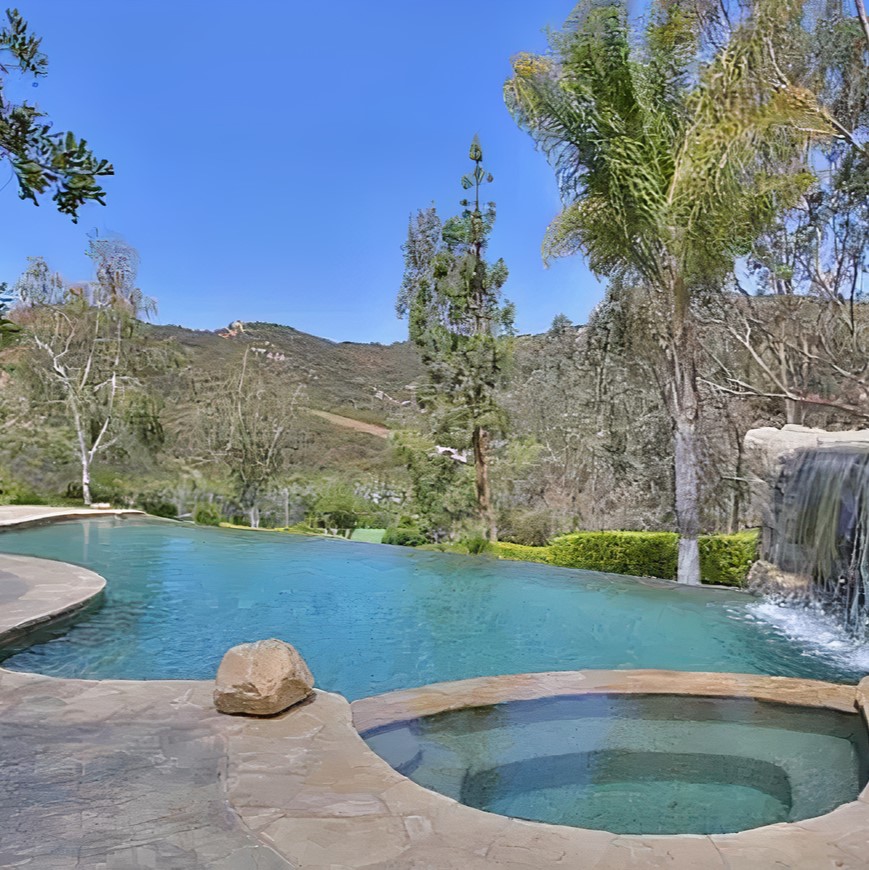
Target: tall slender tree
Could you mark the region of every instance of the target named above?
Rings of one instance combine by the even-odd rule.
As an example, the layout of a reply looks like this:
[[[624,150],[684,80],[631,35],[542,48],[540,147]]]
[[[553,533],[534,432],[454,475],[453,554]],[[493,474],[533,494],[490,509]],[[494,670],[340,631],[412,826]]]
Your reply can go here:
[[[26,369],[34,383],[34,397],[47,411],[60,408],[74,431],[76,457],[80,465],[83,503],[92,504],[92,471],[95,459],[121,444],[138,426],[144,406],[141,400],[144,389],[140,375],[156,366],[159,355],[141,337],[141,318],[154,308],[135,284],[137,255],[131,247],[117,240],[108,249],[92,239],[89,254],[96,265],[97,279],[86,284],[68,285],[39,258],[31,258],[30,266],[15,286],[20,303],[13,313],[16,324],[20,326],[28,356]]]
[[[830,134],[830,124],[811,95],[787,81],[769,47],[773,39],[790,32],[800,15],[800,3],[762,0],[733,27],[714,5],[690,0],[657,0],[641,33],[631,29],[626,0],[586,0],[578,5],[563,31],[553,36],[551,53],[514,57],[514,73],[505,86],[505,100],[517,123],[530,133],[554,166],[565,205],[545,236],[545,258],[583,252],[595,273],[642,286],[647,294],[649,323],[657,340],[665,402],[673,429],[676,520],[680,535],[678,580],[698,584],[700,515],[696,306],[700,297],[725,285],[735,262],[782,207],[795,199],[807,181],[794,168],[809,136]]]
[[[513,306],[502,298],[501,290],[509,274],[502,259],[490,264],[484,256],[495,219],[495,203],[481,204],[481,187],[494,179],[482,166],[483,155],[479,140],[475,135],[468,154],[475,168],[460,180],[465,190],[473,191],[473,199],[462,199],[462,213],[442,223],[434,207],[420,211],[410,224],[404,250],[405,272],[397,303],[398,315],[408,318],[410,338],[419,349],[431,383],[418,395],[422,405],[434,413],[436,433],[452,438],[454,447],[469,446],[473,450],[477,507],[489,540],[497,540],[497,523],[488,474],[492,435],[505,429],[505,415],[494,394],[504,375],[509,351],[505,338],[513,333]]]

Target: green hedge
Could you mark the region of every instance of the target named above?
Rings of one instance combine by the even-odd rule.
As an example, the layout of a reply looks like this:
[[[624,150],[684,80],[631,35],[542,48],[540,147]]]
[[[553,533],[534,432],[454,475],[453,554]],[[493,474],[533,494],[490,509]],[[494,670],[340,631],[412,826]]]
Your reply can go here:
[[[608,531],[604,532],[581,532],[557,537],[549,547],[531,547],[502,543],[495,545],[500,558],[545,562],[558,566],[630,575],[675,579],[678,555],[678,537],[675,533],[657,532]],[[701,536],[699,540],[701,574],[704,584],[744,587],[750,566],[756,557],[759,536],[756,529],[735,534]]]
[[[492,550],[499,558],[504,559],[531,562],[539,562],[548,563],[550,560],[550,548],[547,546],[533,546],[499,541],[499,542],[492,544]]]
[[[678,537],[675,533],[658,532],[608,531],[604,532],[581,532],[562,536],[554,540],[550,546],[550,561],[553,565],[637,576],[649,576],[672,580],[676,575]]]
[[[708,584],[743,587],[752,563],[757,557],[759,534],[757,530],[749,530],[734,534],[702,536],[699,540],[701,571],[703,582]]]

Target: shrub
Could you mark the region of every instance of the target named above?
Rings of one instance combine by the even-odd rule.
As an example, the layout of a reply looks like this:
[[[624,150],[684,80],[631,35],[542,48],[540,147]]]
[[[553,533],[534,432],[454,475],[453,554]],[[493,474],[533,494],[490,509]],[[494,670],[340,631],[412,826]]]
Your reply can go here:
[[[204,502],[196,505],[193,516],[194,521],[198,524],[213,526],[218,526],[223,519],[222,515],[219,509],[215,504]]]
[[[157,497],[149,497],[145,496],[139,500],[138,506],[147,513],[154,516],[175,519],[178,515],[177,505]]]
[[[558,537],[548,549],[548,561],[554,565],[638,576],[649,576],[665,579],[674,579],[676,575],[678,552],[678,535],[665,532],[613,532],[582,532]],[[739,587],[744,586],[750,566],[756,557],[759,536],[756,529],[731,535],[702,535],[699,540],[701,575],[704,583]],[[523,558],[518,555],[509,558]]]
[[[549,547],[550,561],[553,565],[637,576],[648,576],[671,580],[676,576],[678,536],[674,533],[661,532],[606,531],[573,533],[556,538]]]
[[[51,500],[31,489],[25,486],[11,487],[5,495],[5,502],[11,505],[46,505],[51,504]]]
[[[699,541],[702,582],[709,584],[741,587],[745,585],[748,573],[752,563],[756,558],[760,532],[754,529],[733,534],[702,536]]]
[[[553,531],[554,524],[551,514],[545,510],[538,510],[534,511],[512,511],[503,519],[503,538],[506,542],[537,547],[542,547],[549,544]]]
[[[530,546],[508,542],[499,541],[491,546],[497,556],[502,559],[532,562],[546,563],[550,561],[550,548],[545,546]]]
[[[467,550],[470,555],[480,555],[489,551],[490,547],[489,541],[481,535],[472,535],[464,539],[460,542]]]
[[[381,543],[403,546],[415,547],[427,543],[426,538],[419,528],[415,527],[392,527],[387,529]]]

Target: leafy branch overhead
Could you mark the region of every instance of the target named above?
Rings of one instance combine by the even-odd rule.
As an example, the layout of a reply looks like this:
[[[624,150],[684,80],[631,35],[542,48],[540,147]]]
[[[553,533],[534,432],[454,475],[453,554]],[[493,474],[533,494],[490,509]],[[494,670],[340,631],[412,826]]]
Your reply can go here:
[[[71,132],[51,132],[52,123],[37,106],[25,101],[16,103],[6,98],[7,79],[12,71],[36,78],[46,76],[48,61],[40,49],[41,39],[29,33],[27,24],[16,9],[6,10],[7,23],[0,30],[0,157],[8,160],[18,181],[20,198],[39,204],[39,197],[50,191],[59,212],[69,215],[77,223],[78,209],[90,200],[105,205],[104,193],[98,179],[114,174],[114,168],[108,161],[96,158],[84,139],[79,139]]]

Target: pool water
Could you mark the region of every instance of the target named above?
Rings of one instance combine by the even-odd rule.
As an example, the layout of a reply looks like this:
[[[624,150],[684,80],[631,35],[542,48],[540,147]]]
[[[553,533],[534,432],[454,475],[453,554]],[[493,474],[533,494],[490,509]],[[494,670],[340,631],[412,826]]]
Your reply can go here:
[[[400,772],[424,786],[478,809],[525,819],[597,829],[623,834],[729,833],[778,822],[791,822],[817,816],[856,798],[869,779],[869,739],[860,715],[747,700],[645,695],[590,695],[516,702],[452,711],[380,728],[362,735],[370,747]]]
[[[0,551],[59,559],[88,567],[108,578],[104,601],[68,625],[43,631],[29,647],[7,650],[4,667],[66,677],[145,679],[212,679],[223,653],[234,644],[274,636],[294,644],[308,661],[319,687],[353,698],[434,682],[508,673],[597,668],[652,668],[743,672],[855,682],[863,675],[844,661],[805,646],[755,615],[753,598],[739,592],[645,583],[630,578],[532,564],[277,533],[224,530],[156,520],[104,518],[0,532]]]

